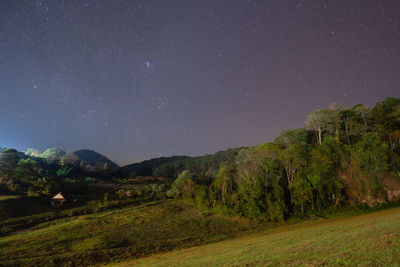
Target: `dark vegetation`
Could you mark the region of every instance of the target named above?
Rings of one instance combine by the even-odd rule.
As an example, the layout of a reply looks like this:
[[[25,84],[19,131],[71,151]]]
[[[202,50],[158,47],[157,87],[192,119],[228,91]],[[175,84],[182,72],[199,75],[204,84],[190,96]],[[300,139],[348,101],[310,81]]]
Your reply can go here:
[[[391,205],[400,199],[400,99],[388,98],[371,108],[362,105],[346,108],[338,104],[331,104],[329,108],[311,112],[306,119],[305,128],[283,131],[272,143],[263,143],[253,147],[236,148],[199,157],[178,156],[154,159],[126,166],[121,168],[101,154],[88,150],[67,153],[57,148],[48,149],[42,153],[34,149],[30,149],[24,153],[8,148],[0,148],[0,234],[5,239],[0,239],[1,261],[8,259],[7,265],[34,265],[43,255],[54,263],[89,264],[104,262],[108,260],[142,256],[153,252],[206,243],[234,236],[254,225],[267,224],[275,225],[290,219],[323,217],[357,208]],[[105,235],[107,226],[98,219],[94,227],[101,237],[75,235],[76,239],[71,241],[65,232],[66,243],[58,242],[62,256],[56,256],[49,252],[51,242],[41,248],[35,247],[36,242],[47,242],[38,237],[25,241],[17,240],[26,248],[14,252],[10,245],[17,233],[41,229],[73,220],[80,222],[79,218],[100,218],[105,214],[119,214],[120,210],[129,210],[153,201],[159,201],[157,205],[149,207],[149,214],[151,209],[169,212],[171,217],[159,217],[157,223],[172,221],[164,226],[145,220],[136,224],[137,218],[119,224],[119,215],[111,220],[122,228]],[[60,191],[67,196],[73,195],[79,200],[75,203],[68,202],[62,207],[54,208],[49,205],[51,197]],[[36,254],[29,260],[25,261],[22,254],[29,253],[29,247],[35,248]],[[89,244],[80,253],[74,246],[83,240]],[[229,228],[227,223],[242,217],[243,222]],[[180,211],[185,214],[181,221],[174,221],[174,214],[179,217]],[[210,216],[222,221],[202,223]],[[215,233],[202,238],[197,234],[205,231]],[[152,236],[154,227],[161,227],[156,237]],[[194,221],[190,219],[191,230],[184,227],[193,214]],[[175,203],[179,209],[171,208],[167,203]],[[81,231],[95,231],[85,226]],[[145,227],[146,231],[140,234],[138,229]],[[191,210],[186,213],[180,209]]]

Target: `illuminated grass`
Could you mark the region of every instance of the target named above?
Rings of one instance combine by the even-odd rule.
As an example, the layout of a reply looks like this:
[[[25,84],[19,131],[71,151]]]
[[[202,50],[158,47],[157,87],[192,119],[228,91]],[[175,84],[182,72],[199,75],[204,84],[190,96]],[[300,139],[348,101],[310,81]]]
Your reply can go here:
[[[341,266],[400,266],[400,208],[393,209],[341,219],[321,220],[301,223],[296,225],[280,227],[275,229],[213,244],[156,255],[146,258],[115,264],[115,266],[130,266],[134,264],[138,266],[267,266],[288,265],[295,266],[299,265],[310,266],[330,265]]]

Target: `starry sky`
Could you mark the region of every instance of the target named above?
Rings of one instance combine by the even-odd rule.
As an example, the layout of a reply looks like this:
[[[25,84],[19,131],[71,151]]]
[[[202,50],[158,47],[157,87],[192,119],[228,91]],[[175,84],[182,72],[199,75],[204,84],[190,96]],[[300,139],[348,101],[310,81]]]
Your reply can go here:
[[[400,0],[269,0],[265,1],[169,0],[79,0],[0,0],[0,146],[20,149],[58,147],[67,151],[88,148],[102,153],[121,165],[155,157],[174,155],[201,155],[233,147],[254,145],[273,140],[282,130],[304,126],[306,115],[313,110],[327,107],[333,101],[349,106],[360,103],[371,106],[387,97],[400,97]]]

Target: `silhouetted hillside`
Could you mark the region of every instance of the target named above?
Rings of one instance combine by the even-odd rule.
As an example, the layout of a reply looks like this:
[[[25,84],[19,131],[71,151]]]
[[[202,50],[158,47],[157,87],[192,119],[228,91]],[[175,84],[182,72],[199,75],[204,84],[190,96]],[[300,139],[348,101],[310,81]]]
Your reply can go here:
[[[166,163],[169,163],[189,158],[191,157],[185,156],[174,156],[170,157],[163,157],[146,160],[141,162],[128,165],[121,168],[120,169],[120,175],[124,177],[127,177],[131,175],[134,176],[149,176],[153,175],[153,170]]]
[[[78,156],[81,161],[85,165],[95,166],[107,164],[107,168],[111,168],[112,169],[120,167],[114,162],[109,159],[105,156],[97,152],[90,150],[85,149],[83,150],[79,150],[74,152],[75,155]]]

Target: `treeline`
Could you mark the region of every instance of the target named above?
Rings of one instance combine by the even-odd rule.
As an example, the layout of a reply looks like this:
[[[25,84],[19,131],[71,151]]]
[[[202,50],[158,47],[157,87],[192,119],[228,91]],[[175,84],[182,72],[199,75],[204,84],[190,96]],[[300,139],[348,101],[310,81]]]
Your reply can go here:
[[[372,108],[362,105],[347,108],[339,104],[333,103],[326,109],[313,111],[307,116],[304,128],[284,131],[271,143],[264,143],[254,147],[233,149],[202,157],[184,159],[164,164],[154,170],[154,175],[176,178],[167,194],[171,198],[192,198],[199,206],[212,209],[226,213],[239,214],[246,217],[270,220],[282,220],[294,214],[303,214],[354,203],[365,203],[370,205],[395,199],[393,195],[388,194],[385,179],[400,180],[400,99],[387,98]]]

